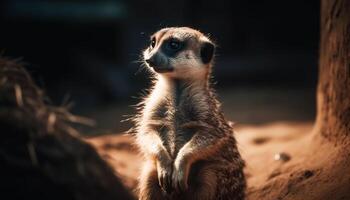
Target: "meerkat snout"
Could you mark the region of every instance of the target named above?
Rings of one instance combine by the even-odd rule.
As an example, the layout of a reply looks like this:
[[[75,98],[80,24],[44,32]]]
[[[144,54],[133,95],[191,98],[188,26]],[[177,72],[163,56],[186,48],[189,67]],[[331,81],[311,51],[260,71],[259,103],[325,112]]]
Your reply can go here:
[[[149,47],[143,52],[143,57],[146,64],[153,72],[167,76],[170,76],[178,78],[199,77],[208,73],[210,67],[214,56],[215,46],[207,37],[200,32],[190,28],[184,27],[175,27],[171,28],[164,28],[152,35]]]

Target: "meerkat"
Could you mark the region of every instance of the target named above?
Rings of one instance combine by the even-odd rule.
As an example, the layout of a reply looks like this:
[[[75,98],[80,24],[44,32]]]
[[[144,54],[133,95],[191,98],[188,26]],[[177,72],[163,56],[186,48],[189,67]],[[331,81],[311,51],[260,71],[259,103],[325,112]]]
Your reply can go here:
[[[135,119],[135,136],[138,145],[145,158],[145,163],[142,170],[139,182],[139,200],[175,199],[203,200],[220,199],[243,200],[246,184],[243,172],[244,163],[237,148],[232,128],[225,119],[214,91],[210,83],[211,71],[215,49],[214,43],[207,37],[199,31],[186,27],[163,28],[152,35],[150,45],[143,53],[144,62],[154,78],[154,84],[149,93],[141,103],[139,113]]]

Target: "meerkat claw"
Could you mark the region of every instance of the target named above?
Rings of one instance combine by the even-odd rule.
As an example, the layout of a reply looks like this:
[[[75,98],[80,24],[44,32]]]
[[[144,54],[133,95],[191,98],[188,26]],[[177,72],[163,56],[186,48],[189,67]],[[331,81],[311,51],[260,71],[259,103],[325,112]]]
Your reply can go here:
[[[171,170],[169,169],[164,169],[159,167],[158,170],[158,180],[160,188],[167,193],[171,193],[171,185],[172,187],[171,180]]]
[[[177,192],[182,192],[187,190],[188,188],[187,177],[186,173],[181,170],[177,170],[173,172],[172,180],[173,184],[172,184],[174,188]]]

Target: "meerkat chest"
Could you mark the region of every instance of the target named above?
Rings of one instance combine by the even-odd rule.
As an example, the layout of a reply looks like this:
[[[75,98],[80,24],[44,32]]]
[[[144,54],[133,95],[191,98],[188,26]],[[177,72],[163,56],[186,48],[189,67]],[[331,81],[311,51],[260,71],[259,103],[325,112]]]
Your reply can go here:
[[[200,121],[205,114],[202,110],[204,110],[193,103],[190,99],[182,99],[178,102],[175,102],[171,99],[164,99],[164,101],[159,102],[154,108],[149,120],[148,120],[150,124],[154,123],[159,125],[155,126],[159,132],[163,132],[165,134],[169,134],[170,131],[177,135],[182,135],[185,130],[187,129],[182,126],[190,122]]]
[[[189,127],[185,125],[189,123],[194,124],[197,122],[203,121],[208,117],[209,109],[208,96],[206,93],[205,88],[190,87],[177,82],[173,83],[159,84],[154,89],[146,102],[146,106],[143,113],[147,128],[156,131],[159,135],[165,147],[174,155],[184,144],[188,142],[197,131],[195,127]]]
[[[170,146],[173,145],[174,151],[182,147],[185,143],[191,139],[194,134],[198,131],[195,127],[191,127],[185,126],[189,123],[195,124],[196,122],[203,121],[207,116],[208,110],[208,106],[206,102],[206,97],[199,92],[195,92],[190,90],[190,88],[186,88],[181,90],[176,90],[163,102],[159,104],[158,110],[156,114],[158,119],[162,119],[163,122],[161,127],[159,127],[160,133],[166,140]]]

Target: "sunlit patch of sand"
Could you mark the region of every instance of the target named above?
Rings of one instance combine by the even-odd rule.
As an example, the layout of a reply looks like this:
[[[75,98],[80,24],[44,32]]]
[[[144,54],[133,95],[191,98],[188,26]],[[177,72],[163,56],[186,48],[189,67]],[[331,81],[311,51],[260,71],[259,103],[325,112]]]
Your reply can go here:
[[[246,163],[245,173],[248,181],[247,196],[247,200],[294,199],[345,199],[350,198],[349,190],[350,180],[349,170],[350,166],[350,162],[348,158],[350,154],[339,146],[324,142],[314,134],[315,130],[311,122],[305,123],[279,122],[261,125],[238,125],[234,127],[239,149]],[[142,158],[132,144],[133,140],[130,136],[117,134],[115,135],[107,135],[85,139],[95,146],[100,154],[109,162],[131,191],[135,191],[139,170],[142,165]]]

